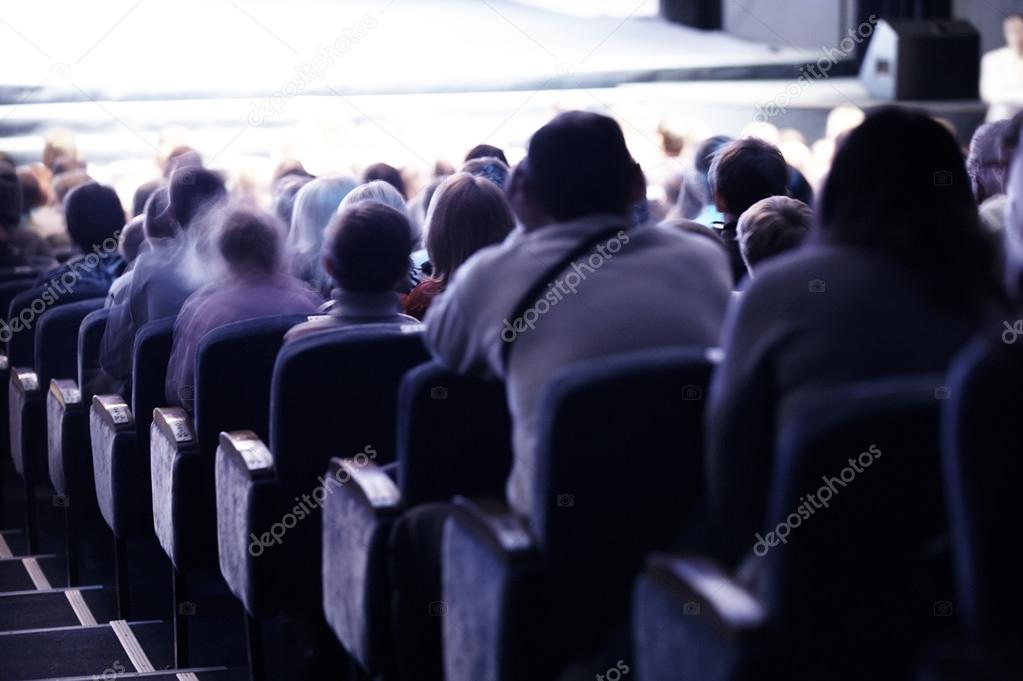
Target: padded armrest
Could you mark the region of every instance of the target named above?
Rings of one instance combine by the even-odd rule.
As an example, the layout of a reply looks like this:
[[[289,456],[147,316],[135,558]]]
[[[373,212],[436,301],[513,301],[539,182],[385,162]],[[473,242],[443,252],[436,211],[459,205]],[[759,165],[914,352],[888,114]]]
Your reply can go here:
[[[75,472],[85,468],[79,460],[81,454],[74,455],[75,462],[65,462],[65,449],[75,449],[78,453],[88,442],[88,424],[86,416],[86,408],[76,381],[68,379],[53,379],[50,383],[46,406],[47,436],[47,449],[50,480],[58,494],[67,495],[74,484],[69,485],[68,479],[76,477]],[[87,496],[91,496],[92,490],[76,490],[76,494],[84,491]],[[76,467],[69,476],[68,463]],[[88,467],[91,470],[91,461]]]
[[[492,499],[470,500],[463,497],[455,497],[453,501],[455,508],[455,516],[463,527],[512,560],[529,558],[537,555],[538,547],[524,520],[515,514],[503,500]]]
[[[287,559],[276,545],[282,543],[286,530],[282,518],[273,519],[273,492],[278,482],[273,455],[253,431],[234,431],[220,434],[220,444],[217,450],[215,468],[218,551],[220,570],[231,590],[252,616],[262,614],[265,606],[261,600],[274,595],[256,587],[261,583],[272,583],[275,562]],[[279,537],[271,533],[277,525],[284,528]]]
[[[142,462],[137,450],[137,436],[132,412],[124,398],[116,394],[94,396],[89,415],[90,438],[96,497],[104,519],[117,536],[128,536],[138,531],[146,532],[146,526],[150,524],[151,502],[144,498],[148,495],[148,475],[143,473],[149,461]]]
[[[10,367],[8,355],[4,354],[0,354],[0,371],[9,370]]]
[[[668,587],[688,602],[698,603],[700,615],[710,615],[712,622],[724,631],[741,636],[763,629],[767,621],[766,610],[757,598],[709,559],[696,557],[684,558],[662,554],[654,554],[648,561],[648,574],[650,578]]]
[[[212,479],[205,489],[196,485],[195,466],[199,451],[189,415],[181,408],[156,408],[150,428],[150,448],[152,496],[154,527],[158,539],[175,566],[184,569],[187,550],[183,551],[182,543],[187,543],[187,531],[191,525],[187,514],[201,507],[212,512]],[[210,543],[204,547],[209,550],[208,560],[212,560],[214,545]]]
[[[387,546],[393,521],[404,509],[400,490],[384,468],[367,459],[347,459],[332,458],[327,469],[322,526],[322,565],[323,607],[328,623],[346,649],[365,668],[374,670],[384,663],[390,630],[388,596],[390,592],[387,558]]]

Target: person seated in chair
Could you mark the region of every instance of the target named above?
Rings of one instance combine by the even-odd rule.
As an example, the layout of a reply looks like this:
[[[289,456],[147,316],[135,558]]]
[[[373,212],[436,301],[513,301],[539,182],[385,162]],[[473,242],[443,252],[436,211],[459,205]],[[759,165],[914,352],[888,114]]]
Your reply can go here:
[[[329,315],[294,326],[285,336],[286,343],[311,334],[352,325],[388,323],[402,323],[419,324],[418,319],[400,313],[398,293],[394,291],[398,282],[407,276],[409,255],[412,247],[411,229],[407,217],[394,208],[374,200],[368,200],[354,204],[335,215],[327,229],[323,252],[324,268],[337,284],[334,294],[334,302]]]
[[[792,198],[778,196],[764,199],[756,203],[741,215],[737,224],[737,238],[743,260],[751,277],[754,276],[754,267],[776,256],[800,247],[808,237],[814,218],[812,210],[803,202]]]
[[[173,346],[167,372],[166,395],[168,403],[192,411],[194,406],[194,374],[197,349],[203,336],[214,329],[230,323],[260,317],[294,314],[308,314],[314,312],[322,300],[308,285],[283,271],[281,241],[282,228],[270,215],[246,209],[237,209],[228,213],[217,240],[217,248],[228,271],[222,280],[213,282],[191,295],[182,307],[175,323]]]

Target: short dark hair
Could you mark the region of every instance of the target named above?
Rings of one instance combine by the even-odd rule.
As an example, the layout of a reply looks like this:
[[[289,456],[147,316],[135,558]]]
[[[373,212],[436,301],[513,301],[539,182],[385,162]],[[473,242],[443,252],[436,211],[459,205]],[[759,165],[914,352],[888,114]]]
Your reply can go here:
[[[530,140],[528,154],[523,166],[526,190],[548,214],[557,221],[565,221],[595,213],[624,214],[628,211],[640,170],[628,151],[621,128],[612,118],[593,113],[574,111],[560,114],[536,132]]]
[[[169,204],[169,187],[161,186],[151,194],[145,205],[143,216],[144,220],[144,231],[147,239],[173,237],[175,233],[175,227],[167,212]]]
[[[116,192],[112,188],[92,182],[74,188],[65,198],[65,211],[68,233],[73,243],[83,252],[96,248],[102,248],[105,241],[113,238],[125,224],[125,213]]]
[[[380,293],[392,290],[408,267],[412,244],[411,227],[408,218],[396,209],[376,201],[364,201],[352,205],[333,217],[327,229],[324,246],[325,268],[344,291]]]
[[[506,157],[502,149],[488,144],[479,144],[471,149],[467,154],[464,160],[466,162],[476,159],[489,157],[498,159],[507,166],[510,166]]]
[[[16,172],[21,189],[21,209],[23,213],[27,213],[33,209],[40,207],[46,204],[46,198],[41,185],[34,173],[27,169],[20,169]]]
[[[481,248],[502,241],[515,226],[514,216],[503,192],[489,180],[464,173],[458,173],[447,179],[437,191],[436,199],[428,216],[429,221],[426,245],[435,277],[446,283],[452,273]]]
[[[377,163],[368,167],[365,171],[363,177],[363,183],[367,183],[377,180],[381,180],[391,185],[401,194],[402,198],[407,199],[406,186],[399,170],[385,163]]]
[[[771,196],[786,196],[789,177],[789,167],[778,148],[758,138],[745,138],[730,142],[716,153],[709,169],[708,178],[712,195],[720,197],[726,212],[736,217],[758,201]]]
[[[741,254],[748,270],[752,271],[754,266],[772,257],[797,248],[805,242],[810,232],[813,221],[813,211],[804,203],[796,199],[780,196],[774,196],[757,202],[738,218],[737,235]]]
[[[20,222],[22,211],[22,193],[15,167],[6,161],[0,161],[0,226],[7,228],[16,227]]]
[[[144,212],[145,206],[149,198],[157,189],[167,186],[167,181],[162,178],[146,181],[138,187],[134,193],[132,204],[132,216],[141,216]]]
[[[170,207],[174,217],[183,229],[187,229],[196,217],[226,195],[225,183],[218,174],[200,167],[186,166],[175,169],[171,176],[169,191]]]
[[[119,251],[121,255],[127,263],[131,263],[136,259],[139,249],[145,238],[144,223],[144,216],[135,216],[125,225],[121,232],[119,239]]]
[[[255,272],[270,275],[278,270],[281,259],[281,241],[282,227],[278,225],[273,217],[265,213],[245,208],[231,210],[225,218],[218,241],[218,249],[231,270],[236,274]]]

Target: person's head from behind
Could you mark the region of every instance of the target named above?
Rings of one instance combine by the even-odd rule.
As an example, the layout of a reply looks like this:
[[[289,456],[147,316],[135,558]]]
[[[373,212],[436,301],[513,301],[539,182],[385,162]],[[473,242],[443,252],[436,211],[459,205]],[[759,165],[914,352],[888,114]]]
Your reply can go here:
[[[17,171],[17,175],[21,190],[21,209],[23,213],[28,214],[33,210],[46,205],[47,199],[42,185],[37,177],[31,170],[26,169]]]
[[[164,178],[170,178],[175,170],[188,167],[197,168],[203,168],[203,162],[200,153],[188,146],[178,146],[170,151],[164,163]]]
[[[332,218],[347,195],[358,186],[356,181],[349,176],[320,177],[307,182],[298,192],[295,199],[287,242],[296,267],[291,272],[297,276],[305,277],[310,276],[311,272],[299,271],[313,265],[319,260],[325,231]]]
[[[13,165],[5,161],[0,161],[0,227],[11,229],[17,226],[20,222],[22,210],[22,193],[17,173]]]
[[[177,227],[168,210],[169,202],[169,188],[161,185],[149,198],[146,203],[143,214],[143,222],[145,237],[149,241],[174,238],[177,234]]]
[[[1011,158],[1005,148],[1003,141],[1012,121],[1006,119],[979,126],[972,137],[967,158],[967,171],[970,177],[972,190],[979,204],[996,195],[1005,193],[1007,172]]]
[[[806,240],[809,235],[813,222],[813,212],[806,204],[796,199],[780,196],[776,196],[761,200],[753,205],[738,218],[737,237],[742,257],[751,276],[759,264],[782,253],[799,248]]]
[[[218,239],[218,249],[232,276],[239,278],[245,277],[268,278],[278,272],[281,260],[281,227],[271,215],[248,208],[238,208],[228,212],[221,228]]]
[[[734,219],[758,201],[768,197],[786,195],[789,178],[789,167],[778,148],[758,138],[749,137],[729,142],[715,154],[708,172],[709,188],[719,210]]]
[[[495,158],[501,161],[506,167],[510,166],[503,150],[495,146],[487,144],[479,144],[471,149],[467,154],[464,160],[466,163],[475,159],[488,158]]]
[[[922,113],[888,107],[871,113],[860,126],[852,130],[836,152],[831,170],[822,190],[818,205],[819,234],[824,241],[887,255],[909,267],[928,272],[966,296],[976,293],[992,284],[993,250],[981,226],[961,151],[955,138],[940,124]]]
[[[374,201],[385,204],[406,215],[409,213],[404,197],[390,184],[381,180],[375,180],[358,186],[347,194],[337,209],[340,212],[363,201]]]
[[[520,221],[526,229],[534,229],[552,223],[565,222],[595,214],[611,214],[631,221],[631,207],[645,197],[645,181],[642,171],[630,154],[620,127],[613,119],[597,114],[575,111],[560,114],[534,134],[530,141],[527,157],[517,167],[509,183],[509,195]]]
[[[459,173],[450,177],[438,188],[428,216],[427,249],[433,269],[433,276],[446,285],[451,275],[474,253],[484,247],[502,241],[515,226],[514,216],[503,192],[490,181],[464,173]]]
[[[118,251],[127,264],[131,264],[136,259],[139,250],[145,238],[144,223],[145,219],[142,215],[134,217],[125,225],[120,234],[118,246]]]
[[[182,228],[187,230],[199,215],[208,210],[226,196],[226,188],[223,179],[215,173],[200,167],[184,166],[174,171],[171,176],[169,188],[170,213]]]
[[[1011,14],[1004,19],[1003,24],[1003,31],[1007,45],[1018,54],[1023,55],[1023,15],[1017,14]]]
[[[140,216],[144,214],[145,206],[149,199],[156,190],[167,185],[167,181],[162,178],[146,181],[138,187],[134,193],[132,203],[132,216]]]
[[[313,179],[311,176],[293,175],[288,174],[273,182],[271,193],[274,213],[285,225],[290,225],[293,219],[295,203],[298,192]]]
[[[489,180],[502,190],[506,187],[508,178],[511,172],[507,164],[495,157],[483,157],[467,161],[462,167],[459,172],[468,174]]]
[[[65,213],[68,232],[72,242],[83,252],[95,250],[109,250],[117,241],[117,235],[125,223],[125,214],[117,194],[112,188],[93,182],[76,187],[67,196],[65,202]]]
[[[362,201],[336,214],[328,227],[324,245],[324,267],[343,291],[354,293],[386,293],[394,290],[399,281],[407,276],[409,256],[412,248],[412,236],[408,218],[396,209],[376,201]]]
[[[396,189],[403,199],[407,199],[406,188],[405,183],[400,171],[396,168],[385,163],[377,163],[368,167],[365,171],[363,177],[363,183],[370,183],[378,180],[386,182]]]

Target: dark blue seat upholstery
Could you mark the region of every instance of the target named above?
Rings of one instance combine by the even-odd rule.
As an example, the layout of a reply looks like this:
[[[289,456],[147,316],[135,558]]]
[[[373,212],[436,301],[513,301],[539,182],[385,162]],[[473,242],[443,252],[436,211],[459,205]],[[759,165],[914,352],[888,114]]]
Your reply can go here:
[[[380,464],[394,460],[398,386],[405,372],[428,358],[421,336],[421,325],[369,325],[329,331],[301,338],[282,347],[274,368],[270,406],[270,446],[268,450],[254,433],[237,431],[222,436],[216,462],[219,567],[231,590],[253,616],[281,610],[315,613],[323,611],[320,583],[320,503],[342,483],[324,478],[331,456],[352,457],[360,453]]]
[[[352,479],[326,499],[323,521],[323,571],[324,609],[329,624],[350,654],[371,674],[385,673],[396,654],[390,616],[393,608],[388,575],[388,537],[394,521],[403,511],[424,503],[448,500],[457,494],[492,497],[502,495],[511,463],[511,428],[503,384],[454,374],[433,362],[411,369],[402,380],[398,398],[397,483],[375,463],[334,459],[330,473],[336,476],[340,466],[347,466]]]
[[[954,632],[954,617],[941,617],[951,589],[950,558],[939,465],[939,419],[942,376],[920,376],[880,380],[822,391],[805,410],[783,426],[776,452],[766,527],[759,536],[750,537],[750,555],[737,577],[726,574],[709,559],[653,556],[635,588],[634,625],[638,674],[646,681],[686,678],[715,679],[906,679],[929,643]]]
[[[443,618],[445,678],[449,681],[490,681],[531,678],[553,678],[574,659],[588,659],[628,616],[631,585],[647,551],[667,546],[701,495],[703,487],[703,399],[713,366],[703,349],[668,349],[611,356],[567,367],[549,382],[541,399],[536,470],[532,482],[534,505],[526,519],[513,514],[502,502],[457,500],[457,510],[446,526],[443,553],[443,592],[448,614]]]
[[[980,340],[968,347],[953,364],[949,380],[951,398],[945,405],[943,421],[943,454],[944,476],[956,564],[957,591],[954,603],[971,640],[1023,674],[1023,655],[1018,648],[1023,636],[1023,585],[1019,582],[1023,567],[1023,515],[1014,505],[1023,479],[1023,353],[1018,346]]]
[[[148,323],[139,330],[134,339],[131,408],[121,395],[94,395],[90,412],[90,431],[97,500],[105,521],[117,537],[153,534],[149,440],[153,410],[163,404],[167,367],[171,349],[174,318],[166,318]]]
[[[214,329],[202,339],[197,349],[196,363],[194,419],[182,409],[158,409],[151,430],[151,453],[154,519],[157,536],[177,570],[217,567],[217,549],[214,464],[220,432],[247,429],[268,440],[270,390],[274,364],[285,334],[291,327],[306,320],[306,315],[286,315],[241,321]]]
[[[34,287],[20,291],[12,298],[8,311],[8,318],[13,324],[16,318],[25,329],[12,333],[7,345],[7,356],[12,367],[33,367],[35,363],[35,340],[36,330],[41,318],[47,310],[60,306],[88,299],[102,298],[105,292],[97,291],[91,287],[80,287],[61,294],[48,285]]]
[[[19,278],[4,282],[0,282],[0,312],[2,312],[4,326],[0,328],[0,343],[4,352],[0,355],[0,380],[5,388],[9,383],[11,365],[7,349],[8,344],[14,334],[10,326],[8,314],[12,300],[17,294],[30,288],[32,284],[31,280]],[[9,419],[0,417],[0,457],[7,457],[10,453],[10,439],[8,427]],[[0,415],[8,414],[8,390],[3,388],[0,392]]]

